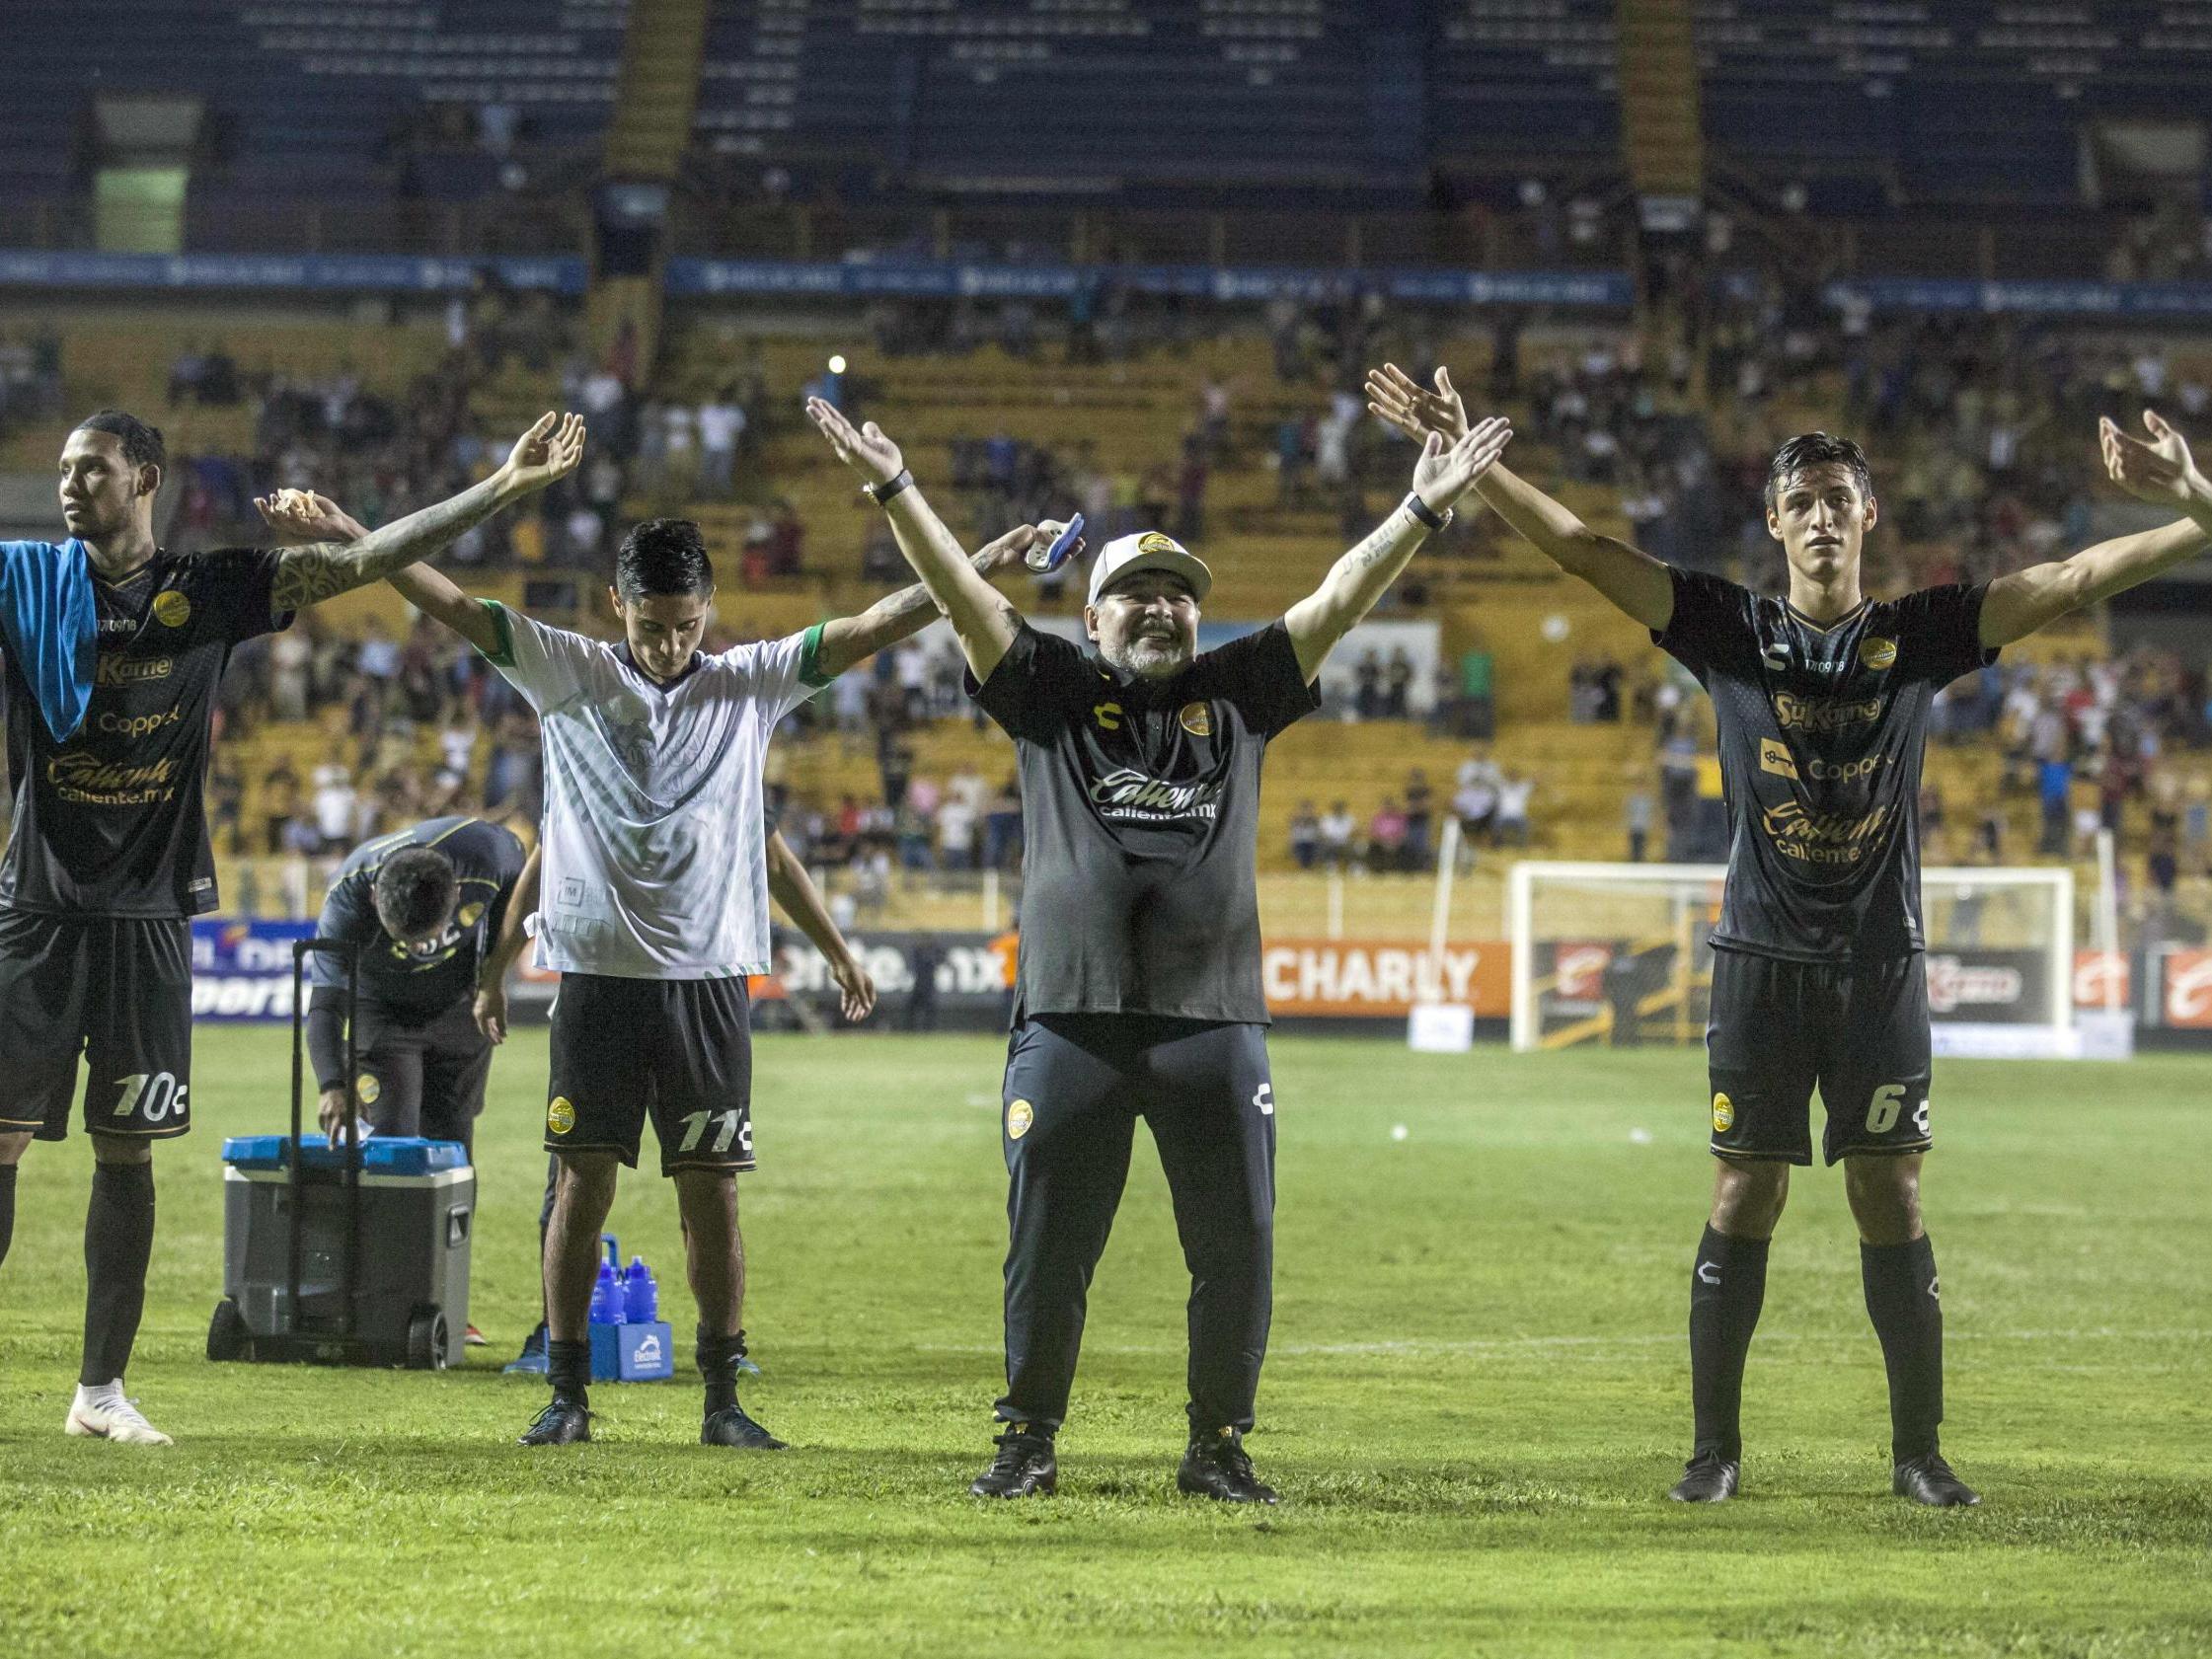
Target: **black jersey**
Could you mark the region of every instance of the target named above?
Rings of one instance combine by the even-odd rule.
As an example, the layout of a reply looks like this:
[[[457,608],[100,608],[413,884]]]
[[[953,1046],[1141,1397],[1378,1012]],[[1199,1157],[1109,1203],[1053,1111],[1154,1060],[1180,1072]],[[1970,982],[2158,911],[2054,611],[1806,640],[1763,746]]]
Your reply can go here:
[[[1073,642],[1024,626],[985,685],[968,690],[1017,743],[1025,847],[1022,928],[1015,1018],[1053,1013],[1136,1013],[1224,1021],[1266,1021],[1255,878],[1259,786],[1265,744],[1320,702],[1301,672],[1286,627],[1278,623],[1198,656],[1187,669],[1161,683],[1122,674]]]
[[[1923,948],[1917,808],[1928,715],[1937,689],[1997,659],[1977,634],[1985,586],[1948,585],[1862,605],[1827,626],[1812,623],[1788,604],[1716,577],[1676,568],[1672,618],[1652,639],[1693,671],[1713,699],[1730,832],[1728,870],[1715,945],[1795,960],[1820,961],[1909,953]]]
[[[53,739],[15,661],[8,661],[4,680],[8,753],[14,792],[14,827],[0,873],[0,908],[124,917],[175,918],[212,910],[217,896],[203,801],[216,689],[237,643],[289,625],[291,613],[271,613],[271,587],[279,552],[226,549],[193,557],[161,553],[119,584],[92,576],[99,635],[93,689],[82,722],[67,739]]]
[[[491,950],[526,858],[521,842],[511,831],[476,818],[448,815],[365,842],[345,859],[328,892],[317,928],[318,936],[358,944],[358,994],[362,1000],[426,1016],[473,997],[479,965]],[[395,853],[420,846],[435,849],[452,861],[460,884],[456,913],[428,954],[409,954],[385,932],[374,910],[373,885],[383,863]],[[318,987],[342,987],[344,973],[336,957],[318,951],[311,962],[311,983]]]

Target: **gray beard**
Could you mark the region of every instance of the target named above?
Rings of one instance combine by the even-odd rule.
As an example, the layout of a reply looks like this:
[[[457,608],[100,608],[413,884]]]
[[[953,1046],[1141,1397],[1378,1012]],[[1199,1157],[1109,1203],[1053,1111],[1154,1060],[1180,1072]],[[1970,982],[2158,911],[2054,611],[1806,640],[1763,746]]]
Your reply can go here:
[[[1117,648],[1103,648],[1102,653],[1112,666],[1123,672],[1148,680],[1161,680],[1171,677],[1188,665],[1190,657],[1180,641],[1173,642],[1141,638]]]

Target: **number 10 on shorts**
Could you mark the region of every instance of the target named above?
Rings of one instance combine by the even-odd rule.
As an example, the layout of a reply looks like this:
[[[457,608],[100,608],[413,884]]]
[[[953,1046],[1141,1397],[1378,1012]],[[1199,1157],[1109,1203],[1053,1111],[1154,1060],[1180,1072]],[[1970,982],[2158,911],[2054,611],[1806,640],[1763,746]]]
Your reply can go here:
[[[125,1118],[141,1111],[145,1122],[155,1125],[164,1121],[173,1113],[180,1118],[186,1115],[188,1087],[179,1083],[174,1074],[166,1072],[132,1075],[114,1080],[119,1093],[112,1115]]]
[[[728,1154],[738,1137],[744,1114],[735,1108],[720,1112],[697,1111],[684,1116],[685,1132],[678,1153],[690,1153],[700,1150],[712,1125],[715,1132],[709,1151],[719,1156]],[[750,1157],[752,1152],[749,1123],[743,1123],[743,1142],[739,1150],[741,1156]]]

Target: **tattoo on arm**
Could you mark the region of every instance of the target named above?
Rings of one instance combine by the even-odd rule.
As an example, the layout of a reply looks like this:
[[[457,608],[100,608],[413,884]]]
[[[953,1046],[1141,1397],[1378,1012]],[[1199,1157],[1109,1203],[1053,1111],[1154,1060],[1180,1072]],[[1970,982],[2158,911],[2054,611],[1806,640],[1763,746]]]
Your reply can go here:
[[[272,603],[278,610],[295,610],[385,578],[410,565],[433,557],[504,504],[496,479],[487,479],[470,490],[379,528],[353,543],[319,543],[282,551],[272,583]]]

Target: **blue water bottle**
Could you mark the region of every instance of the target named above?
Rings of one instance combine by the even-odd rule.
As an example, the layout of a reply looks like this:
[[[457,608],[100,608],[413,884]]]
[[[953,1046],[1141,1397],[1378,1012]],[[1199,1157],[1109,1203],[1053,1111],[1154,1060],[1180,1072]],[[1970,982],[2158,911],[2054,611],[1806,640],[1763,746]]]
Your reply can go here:
[[[590,1305],[589,1320],[596,1323],[618,1323],[624,1320],[624,1286],[616,1265],[619,1258],[616,1242],[611,1235],[601,1235],[604,1252],[600,1261]]]
[[[651,1323],[657,1320],[657,1282],[640,1256],[635,1256],[624,1277],[624,1301],[626,1321],[633,1323]]]

